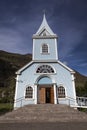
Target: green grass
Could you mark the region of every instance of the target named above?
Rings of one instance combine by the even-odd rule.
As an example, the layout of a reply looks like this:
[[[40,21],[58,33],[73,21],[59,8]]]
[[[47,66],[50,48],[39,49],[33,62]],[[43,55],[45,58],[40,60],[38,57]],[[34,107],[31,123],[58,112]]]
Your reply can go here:
[[[78,108],[79,111],[84,112],[87,114],[87,108]]]
[[[12,111],[13,107],[13,104],[7,103],[0,103],[0,115],[2,115],[10,111]]]

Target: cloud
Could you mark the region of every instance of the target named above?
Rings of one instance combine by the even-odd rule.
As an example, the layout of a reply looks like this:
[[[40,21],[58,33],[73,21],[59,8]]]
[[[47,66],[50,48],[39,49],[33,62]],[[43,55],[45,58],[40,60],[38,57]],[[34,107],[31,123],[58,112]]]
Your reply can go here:
[[[82,64],[79,64],[76,66],[83,67],[87,66],[87,63],[80,63]]]
[[[60,58],[64,59],[62,58],[64,58],[72,55],[72,51],[80,44],[80,40],[81,42],[83,38],[80,36],[82,36],[82,32],[80,32],[75,28],[69,27],[71,28],[68,27],[67,29],[67,25],[65,30],[65,27],[63,31],[62,29],[62,36],[60,33],[61,37],[59,39],[59,45],[60,49],[59,47]]]
[[[87,36],[87,14],[86,16],[87,8],[87,0],[2,0],[4,1],[0,1],[0,49],[2,49],[10,52],[21,53],[31,53],[33,44],[32,43],[32,36],[38,29],[42,21],[43,10],[45,9],[46,11],[46,15],[48,23],[54,32],[54,33],[58,34],[59,38],[58,39],[58,45],[59,59],[64,62],[65,61],[69,65],[74,68],[82,72],[86,73],[83,69],[87,67],[86,63],[87,63]],[[84,64],[84,67],[80,67],[83,66]]]
[[[0,29],[0,49],[8,51],[12,51],[11,52],[14,50],[15,52],[15,50],[20,42],[21,42],[21,39],[18,33],[16,32],[11,31],[13,30],[5,30],[5,33],[3,30],[3,33]]]

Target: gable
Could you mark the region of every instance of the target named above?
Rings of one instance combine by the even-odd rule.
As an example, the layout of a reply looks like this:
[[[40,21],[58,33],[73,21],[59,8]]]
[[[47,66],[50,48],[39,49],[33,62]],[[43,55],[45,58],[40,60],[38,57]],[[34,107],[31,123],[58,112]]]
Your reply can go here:
[[[42,64],[40,63],[46,64],[50,63],[51,64],[52,63],[53,64],[57,63],[65,69],[71,73],[74,74],[75,72],[71,69],[62,63],[63,62],[57,61],[52,61],[54,62],[50,61],[48,62],[46,61],[42,62],[44,61],[40,62],[36,61],[32,61],[26,65],[16,72],[17,75],[19,75],[30,66],[36,63]]]
[[[39,33],[38,35],[41,36],[50,36],[50,34],[44,27]]]
[[[35,36],[42,34],[40,33],[44,34],[45,34],[49,35],[47,34],[52,35],[56,35],[54,33],[49,26],[46,19],[45,14],[44,14],[42,23],[41,24],[38,30],[35,35],[37,35]],[[44,32],[45,33],[43,33],[43,32]]]

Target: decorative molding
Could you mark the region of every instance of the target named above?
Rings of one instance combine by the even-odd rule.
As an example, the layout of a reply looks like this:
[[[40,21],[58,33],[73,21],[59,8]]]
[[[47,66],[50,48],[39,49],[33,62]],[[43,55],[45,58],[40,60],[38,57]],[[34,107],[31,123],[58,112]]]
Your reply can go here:
[[[36,35],[34,34],[32,38],[35,39],[51,39],[55,38],[54,39],[59,37],[55,34],[55,35],[42,36]]]
[[[55,63],[53,64],[57,63],[61,65],[63,67],[69,71],[70,71],[71,75],[72,74],[76,73],[71,69],[61,62],[57,60],[34,60],[30,62],[22,68],[15,73],[18,75],[20,75],[22,71],[24,71],[26,68],[35,63]]]

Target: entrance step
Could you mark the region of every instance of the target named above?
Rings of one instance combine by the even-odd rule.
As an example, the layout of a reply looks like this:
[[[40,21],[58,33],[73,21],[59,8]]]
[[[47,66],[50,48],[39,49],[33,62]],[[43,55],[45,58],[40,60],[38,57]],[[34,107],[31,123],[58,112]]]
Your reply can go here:
[[[62,105],[58,104],[57,105],[51,104],[40,104],[36,105],[28,105],[13,111],[5,114],[6,115],[0,116],[0,122],[62,122],[77,121],[83,122],[83,121],[87,122],[87,115],[85,113],[81,112],[80,112],[77,110],[66,105]]]

